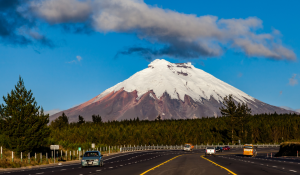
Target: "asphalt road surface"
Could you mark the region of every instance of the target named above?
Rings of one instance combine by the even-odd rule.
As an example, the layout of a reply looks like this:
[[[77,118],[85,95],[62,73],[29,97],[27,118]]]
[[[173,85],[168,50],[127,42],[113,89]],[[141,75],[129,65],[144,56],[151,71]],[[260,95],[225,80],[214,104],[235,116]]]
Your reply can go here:
[[[104,167],[95,167],[81,168],[80,163],[51,166],[41,168],[23,169],[18,169],[7,172],[0,172],[0,174],[25,175],[34,175],[38,174],[53,175],[94,175],[98,174],[109,175],[141,175],[191,175],[216,175],[214,174],[225,175],[231,174],[246,175],[283,174],[300,174],[300,159],[294,158],[271,158],[270,153],[275,154],[279,148],[258,148],[258,156],[254,158],[242,156],[242,148],[239,148],[219,153],[215,156],[204,156],[204,150],[195,150],[192,152],[185,152],[181,150],[159,150],[123,153],[105,157],[104,160]]]

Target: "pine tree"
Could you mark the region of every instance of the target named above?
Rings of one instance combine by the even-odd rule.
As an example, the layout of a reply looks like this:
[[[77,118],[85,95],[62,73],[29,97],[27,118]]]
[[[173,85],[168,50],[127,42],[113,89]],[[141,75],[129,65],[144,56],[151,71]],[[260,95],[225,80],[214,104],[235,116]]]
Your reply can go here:
[[[60,129],[66,126],[68,126],[69,122],[67,121],[69,120],[67,116],[66,116],[64,112],[63,112],[61,116],[60,116],[56,119],[53,121],[52,121],[50,126],[51,126],[56,129]]]
[[[236,125],[237,119],[239,112],[240,105],[239,103],[237,107],[232,97],[232,94],[231,94],[228,96],[224,97],[223,106],[219,108],[222,115],[229,118],[229,122],[231,133],[231,140],[233,144],[234,142],[234,132]]]
[[[80,115],[78,117],[78,124],[82,124],[85,123],[85,122],[84,118]]]
[[[5,136],[6,140],[6,147],[18,153],[23,152],[29,152],[36,148],[38,148],[45,144],[45,139],[50,135],[50,131],[47,125],[49,121],[49,114],[45,115],[42,108],[38,107],[31,90],[27,91],[24,84],[23,79],[19,76],[19,80],[14,90],[12,90],[10,94],[7,94],[7,97],[2,96],[5,104],[1,104],[0,108],[1,122],[1,133]]]
[[[248,124],[249,118],[251,114],[251,107],[250,109],[246,103],[242,103],[240,106],[239,110],[238,108],[239,113],[238,118],[239,118],[239,122],[241,127],[241,138],[244,143],[245,140],[245,135],[244,130],[245,132],[245,126]]]
[[[92,117],[93,123],[102,123],[102,119],[100,115],[99,117],[99,113],[98,115],[93,114]]]

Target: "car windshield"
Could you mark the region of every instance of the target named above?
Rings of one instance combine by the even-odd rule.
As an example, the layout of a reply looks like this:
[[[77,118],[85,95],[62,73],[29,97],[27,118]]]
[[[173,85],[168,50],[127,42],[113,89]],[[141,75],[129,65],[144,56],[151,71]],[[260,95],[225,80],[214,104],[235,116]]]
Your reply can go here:
[[[244,148],[249,149],[253,149],[253,147],[251,146],[244,146]]]
[[[207,147],[207,149],[214,149],[214,147]]]
[[[99,156],[98,152],[86,152],[83,157],[95,157]]]
[[[186,148],[189,148],[191,146],[189,145],[185,145]]]

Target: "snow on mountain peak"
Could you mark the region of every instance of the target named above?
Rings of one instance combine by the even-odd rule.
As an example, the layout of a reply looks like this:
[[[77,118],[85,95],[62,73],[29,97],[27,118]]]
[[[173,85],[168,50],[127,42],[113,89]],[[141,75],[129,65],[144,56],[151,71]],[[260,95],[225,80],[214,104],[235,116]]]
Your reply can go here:
[[[138,100],[146,93],[151,90],[154,92],[155,96],[159,99],[165,92],[169,94],[171,99],[179,99],[184,101],[184,96],[186,95],[190,96],[193,100],[201,103],[204,98],[208,100],[212,97],[218,101],[221,102],[226,95],[233,94],[234,99],[240,102],[254,101],[254,98],[241,91],[234,87],[222,81],[207,73],[200,69],[195,68],[191,63],[171,63],[163,59],[156,59],[147,66],[149,67],[145,69],[136,73],[123,82],[117,84],[101,93],[94,101],[95,102],[99,100],[106,95],[113,91],[115,92],[123,88],[124,91],[131,92],[136,90],[138,95],[137,100]]]

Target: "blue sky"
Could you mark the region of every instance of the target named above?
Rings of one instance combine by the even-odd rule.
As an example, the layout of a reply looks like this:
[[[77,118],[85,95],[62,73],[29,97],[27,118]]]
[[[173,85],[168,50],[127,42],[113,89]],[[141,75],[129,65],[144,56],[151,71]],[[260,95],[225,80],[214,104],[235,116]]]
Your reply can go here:
[[[300,75],[299,57],[300,53],[300,26],[299,19],[300,13],[298,9],[300,2],[296,1],[285,2],[281,1],[226,1],[202,1],[190,0],[182,1],[156,0],[132,1],[147,9],[139,14],[147,16],[133,25],[129,25],[132,16],[125,14],[118,16],[127,20],[121,27],[115,27],[110,19],[106,24],[99,16],[96,22],[94,17],[99,9],[88,9],[88,1],[81,1],[76,8],[81,14],[87,13],[87,17],[75,13],[49,12],[48,4],[43,4],[54,0],[35,1],[31,4],[26,1],[13,0],[16,4],[8,4],[0,0],[0,9],[9,9],[0,13],[4,17],[16,9],[23,19],[16,14],[11,15],[18,23],[8,25],[9,21],[0,20],[0,77],[1,81],[0,96],[6,96],[14,87],[20,74],[24,80],[26,88],[31,89],[39,105],[43,107],[45,111],[58,110],[64,110],[89,100],[108,88],[128,78],[135,73],[147,67],[151,60],[157,58],[162,58],[172,62],[192,62],[194,66],[207,72],[241,90],[259,100],[275,106],[285,106],[295,110],[300,110],[300,89],[299,85]],[[206,15],[212,16],[218,20],[225,19],[226,28],[238,26],[227,23],[230,19],[238,24],[243,22],[236,19],[245,20],[252,16],[254,22],[263,22],[257,29],[251,29],[252,34],[242,34],[238,36],[227,34],[237,29],[232,28],[224,34],[220,34],[222,39],[205,35],[197,31],[204,28],[193,27],[193,22]],[[162,30],[170,33],[175,31],[182,35],[188,47],[194,47],[193,43],[208,44],[208,48],[204,47],[186,52],[185,48],[173,39],[179,36],[170,35],[162,37],[160,32],[154,31],[162,25],[157,19],[153,20],[149,30],[140,26],[150,21],[153,9],[162,10],[162,18],[172,22],[169,27],[162,26]],[[241,44],[231,44],[237,39],[246,38],[255,43],[259,43],[268,48],[275,45],[286,50],[271,49],[267,52],[249,50],[245,52],[246,46]],[[190,18],[190,28],[186,26],[186,30],[194,32],[197,38],[190,43],[190,37],[181,33],[181,23],[176,21]],[[269,34],[276,38],[271,40],[263,39],[255,40],[259,37],[251,37],[253,33],[257,36],[261,34]],[[121,13],[124,9],[117,7],[113,9],[105,9],[99,4],[100,12],[105,12],[115,10]],[[147,53],[141,52],[136,52],[129,54],[116,54],[120,53],[129,53],[130,48],[146,49]],[[3,26],[9,26],[12,33],[5,35],[1,33]],[[63,7],[65,3],[80,2],[76,0],[61,0],[59,5]],[[38,7],[30,13],[21,10],[29,6]],[[27,38],[26,42],[18,42],[14,39],[23,35]],[[68,5],[65,9],[58,9],[64,11],[72,10]],[[166,46],[171,46],[167,52],[162,49]],[[82,27],[82,32],[76,32],[79,28],[74,25]],[[53,16],[53,14],[61,14],[61,16]],[[4,103],[1,97],[0,103]],[[188,16],[193,13],[194,17]],[[98,8],[97,4],[92,6]],[[193,53],[192,56],[186,53]],[[107,14],[113,16],[117,14]],[[199,26],[203,25],[199,21]]]

